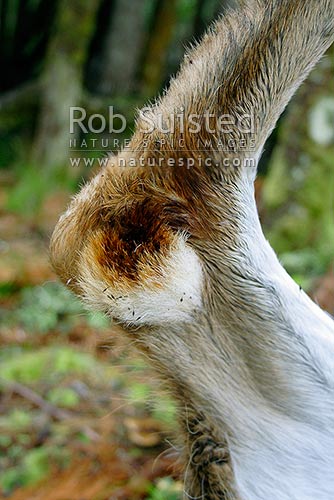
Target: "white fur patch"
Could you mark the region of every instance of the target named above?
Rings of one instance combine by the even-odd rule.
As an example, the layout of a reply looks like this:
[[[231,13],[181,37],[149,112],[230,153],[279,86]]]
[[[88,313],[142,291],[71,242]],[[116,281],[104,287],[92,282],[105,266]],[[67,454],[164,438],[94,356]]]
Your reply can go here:
[[[156,325],[179,322],[190,322],[194,312],[201,307],[202,299],[202,269],[200,261],[193,249],[188,245],[182,236],[177,236],[169,256],[165,258],[159,270],[159,280],[157,284],[157,277],[149,278],[139,284],[129,285],[124,290],[124,285],[116,283],[112,284],[107,283],[94,272],[94,268],[85,266],[85,270],[80,279],[80,285],[84,293],[83,297],[87,304],[95,310],[101,310],[105,312],[116,321],[140,326],[145,324]]]

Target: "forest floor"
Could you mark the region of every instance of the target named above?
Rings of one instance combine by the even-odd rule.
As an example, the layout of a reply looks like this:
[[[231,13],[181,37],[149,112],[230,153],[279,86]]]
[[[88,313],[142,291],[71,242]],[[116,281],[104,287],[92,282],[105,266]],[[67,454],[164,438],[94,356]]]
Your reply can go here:
[[[69,193],[57,192],[45,196],[37,212],[26,209],[8,209],[8,199],[12,178],[8,175],[0,177],[0,300],[1,314],[0,337],[0,499],[17,500],[176,500],[181,498],[182,488],[177,462],[178,453],[169,440],[175,428],[175,407],[168,395],[162,393],[149,368],[120,338],[102,316],[85,313],[81,305],[58,282],[49,265],[47,248],[49,237],[56,221],[68,201]],[[334,296],[333,271],[329,272],[314,284],[313,295],[322,306],[333,313]]]
[[[182,490],[177,463],[178,453],[169,440],[173,433],[175,418],[175,408],[169,397],[161,392],[150,370],[109,326],[104,317],[85,313],[80,304],[58,282],[49,265],[47,249],[49,237],[56,221],[68,201],[68,193],[56,193],[46,196],[36,214],[27,216],[28,210],[8,211],[8,193],[12,178],[2,176],[0,191],[0,343],[0,498],[15,500],[178,500]]]

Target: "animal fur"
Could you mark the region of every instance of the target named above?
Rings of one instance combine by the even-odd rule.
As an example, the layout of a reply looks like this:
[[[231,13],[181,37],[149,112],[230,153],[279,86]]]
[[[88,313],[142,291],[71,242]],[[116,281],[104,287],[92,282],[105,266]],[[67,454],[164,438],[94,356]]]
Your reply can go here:
[[[188,52],[178,74],[165,94],[140,117],[130,145],[110,160],[109,164],[75,197],[55,229],[51,243],[51,261],[63,282],[95,309],[101,309],[124,328],[124,332],[135,340],[169,384],[180,405],[180,435],[183,441],[185,465],[185,498],[215,500],[334,500],[334,322],[315,305],[285,272],[262,233],[255,204],[253,183],[264,143],[293,94],[334,39],[334,0],[257,0],[238,10],[228,12],[211,27],[201,42]],[[201,121],[197,134],[190,133],[188,128],[193,113],[203,116],[208,111],[214,120],[219,116],[254,117],[253,132],[247,134],[232,124],[228,133],[222,134],[215,128],[209,132]],[[177,125],[173,133],[164,133],[172,114],[184,114],[186,128]],[[168,165],[168,160],[193,159],[192,168]],[[227,168],[227,161],[239,159],[240,167]],[[153,130],[147,130],[147,117],[155,123]]]

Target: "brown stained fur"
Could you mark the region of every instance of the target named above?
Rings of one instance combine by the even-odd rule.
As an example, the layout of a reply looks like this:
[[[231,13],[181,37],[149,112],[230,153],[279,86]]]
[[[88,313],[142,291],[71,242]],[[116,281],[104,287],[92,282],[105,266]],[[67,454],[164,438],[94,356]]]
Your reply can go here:
[[[95,233],[88,243],[94,247],[93,261],[97,262],[106,272],[112,271],[114,275],[113,281],[117,282],[125,279],[131,282],[136,282],[138,278],[138,267],[142,262],[146,255],[154,255],[160,253],[164,253],[170,244],[171,240],[171,233],[158,219],[154,217],[154,211],[143,209],[139,210],[134,207],[133,216],[125,213],[119,220],[110,222],[110,227],[107,226]],[[128,218],[129,223],[124,226],[124,217]],[[147,214],[147,224],[140,221],[144,221],[145,214]]]
[[[204,223],[198,216],[198,206],[208,202],[202,198],[205,190],[203,179],[198,172],[186,172],[187,182],[180,183],[178,178],[160,177],[161,173],[142,168],[123,168],[114,166],[115,159],[111,159],[111,163],[101,176],[95,190],[96,196],[91,203],[73,202],[77,207],[72,218],[67,218],[60,222],[51,240],[51,258],[53,266],[63,282],[69,285],[74,291],[79,292],[77,285],[78,268],[81,253],[89,247],[89,256],[105,270],[113,282],[128,281],[134,284],[138,279],[138,268],[146,266],[148,272],[157,255],[162,257],[168,255],[168,249],[174,240],[174,235],[180,231],[199,239],[209,232],[209,217]]]

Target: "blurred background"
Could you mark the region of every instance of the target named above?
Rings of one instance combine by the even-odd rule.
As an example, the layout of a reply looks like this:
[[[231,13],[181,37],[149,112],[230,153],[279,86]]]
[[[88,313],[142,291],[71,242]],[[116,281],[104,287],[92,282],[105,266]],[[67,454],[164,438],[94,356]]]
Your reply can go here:
[[[141,107],[163,89],[178,66],[187,45],[200,37],[208,23],[225,7],[237,5],[237,0],[66,0],[1,0],[0,5],[0,217],[0,497],[16,500],[176,500],[181,498],[182,488],[176,463],[178,454],[169,440],[175,427],[175,408],[168,394],[159,388],[144,360],[119,340],[103,316],[86,313],[76,299],[57,282],[48,262],[48,240],[58,217],[79,185],[92,175],[95,163],[73,163],[72,158],[105,158],[108,150],[113,149],[112,135],[107,131],[99,135],[99,147],[91,147],[90,136],[77,129],[72,135],[69,130],[69,106],[82,106],[90,116],[96,112],[107,117],[109,105],[127,117],[128,126],[121,136],[122,141],[131,136],[136,107]],[[334,98],[333,53],[331,49],[296,95],[266,145],[256,186],[258,204],[265,232],[284,265],[297,282],[328,312],[334,314]],[[78,142],[70,150],[70,138]],[[101,148],[102,138],[109,142]]]

